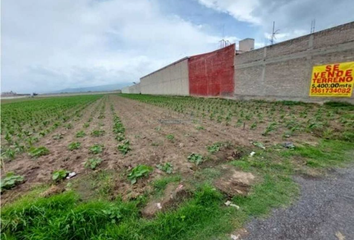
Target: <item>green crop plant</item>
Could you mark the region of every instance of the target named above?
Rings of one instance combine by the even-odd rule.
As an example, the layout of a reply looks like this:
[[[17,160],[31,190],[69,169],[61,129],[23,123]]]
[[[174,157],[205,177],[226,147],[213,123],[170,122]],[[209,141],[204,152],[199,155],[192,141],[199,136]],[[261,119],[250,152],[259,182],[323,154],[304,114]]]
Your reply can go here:
[[[263,136],[267,136],[270,132],[275,130],[276,123],[274,122],[273,122],[269,124],[266,129],[262,134]]]
[[[93,130],[91,133],[92,136],[97,137],[103,136],[105,133],[105,131],[103,130]]]
[[[118,133],[115,137],[116,140],[120,142],[124,140],[125,138],[124,134],[122,133]]]
[[[25,148],[25,146],[20,144],[17,142],[15,142],[14,145],[14,149],[16,153],[20,153],[24,152]]]
[[[8,132],[7,134],[6,132],[5,139],[8,143],[8,144],[12,144],[13,141],[11,136]]]
[[[87,160],[84,165],[86,169],[87,168],[92,168],[90,169],[94,170],[98,167],[97,166],[101,164],[102,160],[101,158],[91,158]]]
[[[68,145],[68,149],[71,151],[78,149],[81,147],[81,143],[79,142],[73,142]]]
[[[126,132],[125,131],[125,129],[121,121],[120,121],[119,117],[116,116],[115,115],[114,120],[113,132],[117,134],[122,133]]]
[[[252,124],[250,128],[252,130],[256,129],[257,127],[257,123],[256,122]]]
[[[65,122],[66,122],[70,119],[69,116],[64,116],[63,118],[62,116],[62,121]],[[71,123],[70,125],[72,126]],[[68,123],[68,125],[69,125],[69,124]],[[69,128],[68,127],[68,129],[69,129]]]
[[[49,154],[49,150],[45,147],[41,146],[41,147],[34,148],[36,147],[34,147],[30,149],[29,154],[32,157],[38,157],[42,156],[47,155]]]
[[[85,123],[83,126],[85,128],[87,128],[91,125],[89,123]]]
[[[193,163],[198,166],[200,164],[203,162],[203,158],[202,155],[193,153],[192,154],[188,156],[188,161],[192,163]]]
[[[76,133],[76,137],[78,138],[82,138],[82,137],[86,136],[86,133],[84,131],[80,131]]]
[[[36,142],[38,142],[38,138],[36,137],[30,137],[26,139],[26,142],[29,143],[27,144],[31,146]]]
[[[173,171],[173,166],[172,164],[167,162],[168,163],[162,164],[160,164],[156,165],[157,168],[162,171],[166,172],[167,174],[171,174]]]
[[[197,128],[195,129],[200,130],[204,130],[204,127],[200,125],[199,125],[195,127]]]
[[[72,129],[73,127],[74,126],[70,123],[68,124],[66,124],[65,127],[67,129]]]
[[[63,134],[55,134],[55,136],[54,134],[52,138],[55,140],[59,140],[63,138]]]
[[[175,135],[170,134],[165,137],[169,140],[172,141],[173,141],[175,137],[173,136]]]
[[[129,140],[126,140],[121,143],[123,144],[119,144],[118,147],[117,147],[120,152],[124,155],[125,155],[131,150],[130,145],[130,144]]]
[[[153,168],[149,166],[143,165],[139,165],[135,167],[130,171],[130,172],[128,176],[128,180],[130,180],[131,184],[135,184],[139,178],[146,177],[152,172]]]
[[[2,190],[6,190],[10,189],[23,182],[24,178],[24,177],[19,175],[15,175],[14,172],[8,172],[7,174],[6,172],[5,178],[1,180],[0,185],[0,189],[2,193],[4,191]]]
[[[23,130],[23,134],[26,136],[30,136],[33,134],[29,131],[25,130],[24,132]]]
[[[52,180],[56,182],[59,182],[65,179],[69,173],[69,171],[61,169],[62,170],[57,170],[53,172],[52,176]]]
[[[90,153],[94,154],[98,154],[103,152],[104,146],[100,144],[96,144],[92,146],[89,148]]]
[[[221,143],[214,143],[213,145],[209,146],[207,146],[207,148],[208,152],[212,154],[217,152],[220,151]]]
[[[41,131],[40,130],[39,135],[43,137],[44,136],[46,135],[46,131]]]
[[[6,159],[14,159],[16,155],[16,151],[13,149],[9,148],[7,149],[1,153],[1,156]]]

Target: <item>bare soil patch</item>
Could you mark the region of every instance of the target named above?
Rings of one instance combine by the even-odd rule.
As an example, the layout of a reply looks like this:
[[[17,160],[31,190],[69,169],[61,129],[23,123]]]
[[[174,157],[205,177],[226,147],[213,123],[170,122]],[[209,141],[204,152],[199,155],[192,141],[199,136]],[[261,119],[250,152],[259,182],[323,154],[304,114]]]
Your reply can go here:
[[[229,166],[222,166],[222,176],[214,181],[214,183],[215,187],[228,196],[231,197],[238,195],[247,195],[252,185],[256,184],[256,178],[252,173],[239,171]]]
[[[163,197],[150,201],[142,211],[142,216],[149,218],[154,217],[158,212],[162,212],[168,210],[166,209],[171,209],[176,208],[179,204],[187,199],[191,196],[191,194],[190,190],[186,184],[182,183],[169,183],[166,187]]]

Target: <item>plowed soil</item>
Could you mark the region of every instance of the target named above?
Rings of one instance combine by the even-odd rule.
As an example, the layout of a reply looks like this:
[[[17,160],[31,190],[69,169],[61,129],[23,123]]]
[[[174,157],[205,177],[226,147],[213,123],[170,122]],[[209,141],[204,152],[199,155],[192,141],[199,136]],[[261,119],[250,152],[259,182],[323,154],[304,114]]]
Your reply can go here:
[[[193,173],[192,164],[187,161],[187,157],[192,153],[196,153],[204,155],[208,153],[206,147],[216,142],[229,142],[234,146],[240,146],[247,147],[251,146],[251,141],[261,141],[265,143],[269,142],[273,143],[282,141],[280,136],[272,136],[262,137],[261,132],[226,126],[205,119],[201,121],[190,116],[174,112],[167,109],[147,104],[113,95],[109,95],[86,108],[79,121],[69,120],[74,125],[72,129],[59,128],[49,135],[43,138],[35,145],[49,148],[50,154],[36,158],[29,157],[27,153],[18,156],[6,165],[6,170],[15,172],[25,177],[25,182],[14,189],[2,194],[2,205],[10,201],[38,185],[52,183],[51,177],[54,170],[64,169],[78,174],[75,178],[80,178],[88,174],[88,170],[84,168],[84,162],[93,155],[89,153],[89,147],[95,144],[104,144],[104,152],[98,155],[104,162],[98,167],[102,169],[113,170],[124,176],[129,169],[139,164],[149,165],[155,167],[156,164],[170,162],[174,167],[174,171],[186,175]],[[126,137],[130,142],[132,150],[126,155],[121,154],[117,148],[118,142],[114,139],[113,128],[113,114],[110,106],[113,105],[114,111],[120,118],[126,130]],[[143,192],[148,183],[163,173],[155,169],[148,179],[139,182],[133,187],[125,177],[116,179],[116,194],[124,195],[133,192],[139,193]],[[68,145],[76,141],[81,142],[81,148],[73,151],[68,150]],[[90,134],[93,130],[105,130],[104,136],[95,137]],[[82,129],[87,135],[79,139],[74,135]],[[228,160],[226,156],[222,156],[215,162],[219,165]],[[101,105],[105,105],[104,114],[105,118],[99,119]],[[59,140],[53,140],[53,136],[62,132],[63,138]],[[91,117],[92,119],[88,128],[82,127]],[[197,125],[202,125],[204,129],[198,130]],[[173,136],[173,139],[167,139],[168,135]],[[209,162],[208,167],[213,166]]]

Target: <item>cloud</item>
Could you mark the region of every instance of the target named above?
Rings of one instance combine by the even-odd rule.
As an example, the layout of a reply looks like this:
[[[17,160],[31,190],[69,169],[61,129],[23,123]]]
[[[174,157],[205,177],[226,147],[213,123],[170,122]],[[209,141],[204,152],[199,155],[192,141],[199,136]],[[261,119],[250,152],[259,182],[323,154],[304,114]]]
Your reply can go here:
[[[157,0],[136,0],[132,1],[118,0],[62,0],[58,1],[52,0],[3,0],[2,5],[2,91],[14,90],[20,92],[46,92],[71,87],[81,87],[138,81],[140,77],[162,66],[185,56],[216,49],[221,38],[206,32],[202,28],[175,15],[166,15],[161,11]]]
[[[244,21],[256,24],[260,24],[260,20],[259,17],[254,14],[253,13],[254,9],[256,9],[259,5],[259,4],[258,0],[249,0],[245,1],[243,0],[198,0],[199,2],[207,7],[212,8],[218,11],[230,14],[232,16],[238,20],[240,21]]]
[[[276,29],[280,29],[276,40],[281,41],[310,33],[311,20],[316,19],[316,31],[321,30],[348,22],[354,21],[354,5],[352,0],[271,0],[251,0],[247,1],[235,0],[198,0],[200,4],[218,11],[224,12],[232,16],[237,20],[249,23],[255,26],[260,26],[258,37],[264,37],[269,38],[272,32],[272,22],[276,21]]]

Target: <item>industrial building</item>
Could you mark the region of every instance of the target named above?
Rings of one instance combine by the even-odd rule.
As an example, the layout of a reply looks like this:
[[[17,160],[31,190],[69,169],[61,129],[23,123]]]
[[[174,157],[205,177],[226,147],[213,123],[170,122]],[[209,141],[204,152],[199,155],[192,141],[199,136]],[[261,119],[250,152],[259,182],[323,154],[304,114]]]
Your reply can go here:
[[[291,100],[312,102],[335,101],[345,101],[354,103],[352,91],[354,84],[354,21],[342,25],[293,39],[254,50],[254,39],[245,39],[239,42],[239,48],[236,52],[235,44],[211,52],[184,58],[140,78],[140,83],[122,89],[122,93],[133,93],[167,95],[225,97],[229,98],[242,99]],[[333,66],[340,73],[345,72],[350,75],[344,83],[314,86],[312,81],[317,72],[326,66]]]

